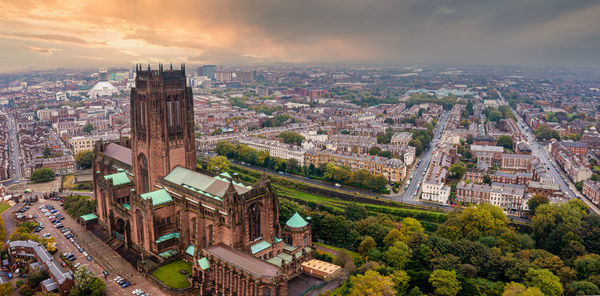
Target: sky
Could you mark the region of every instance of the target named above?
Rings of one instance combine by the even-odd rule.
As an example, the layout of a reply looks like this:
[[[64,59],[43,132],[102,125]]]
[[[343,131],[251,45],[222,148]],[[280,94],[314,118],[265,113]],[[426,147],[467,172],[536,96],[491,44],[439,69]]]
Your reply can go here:
[[[133,63],[182,62],[197,64],[248,65],[279,63],[324,64],[389,64],[393,65],[419,63],[447,64],[575,66],[600,66],[600,1],[594,0],[319,0],[104,0],[97,1],[53,0],[0,0],[0,72],[45,68],[55,68],[128,66]]]

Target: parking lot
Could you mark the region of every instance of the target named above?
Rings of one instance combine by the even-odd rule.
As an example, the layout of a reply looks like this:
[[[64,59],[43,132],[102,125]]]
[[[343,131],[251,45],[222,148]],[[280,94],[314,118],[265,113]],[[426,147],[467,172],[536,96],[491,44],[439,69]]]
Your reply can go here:
[[[56,240],[58,250],[54,256],[57,261],[62,262],[59,254],[72,253],[76,258],[71,264],[87,265],[91,271],[105,281],[107,288],[106,295],[133,295],[133,290],[140,289],[151,295],[163,295],[163,293],[138,273],[113,250],[93,235],[86,230],[65,212],[64,213],[59,201],[41,199],[31,205],[29,210],[23,213],[27,215],[37,215],[37,221],[42,222],[44,227],[38,234],[41,236],[48,233]],[[59,222],[72,233],[74,241],[77,242],[84,252],[87,252],[91,259],[90,262],[82,253],[55,225],[50,222],[50,217],[45,216],[40,207],[46,207],[48,204],[53,206],[56,211],[65,217]],[[118,276],[124,277],[131,285],[123,289],[113,279]],[[105,277],[102,272],[106,270],[110,273]]]

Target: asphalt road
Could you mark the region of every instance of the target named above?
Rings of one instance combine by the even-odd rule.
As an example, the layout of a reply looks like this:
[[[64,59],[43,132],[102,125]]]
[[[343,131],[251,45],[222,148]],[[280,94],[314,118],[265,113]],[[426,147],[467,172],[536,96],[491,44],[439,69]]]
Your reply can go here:
[[[512,109],[510,110],[516,115],[518,126],[522,133],[525,134],[529,143],[532,147],[532,154],[540,158],[541,162],[547,167],[547,171],[559,185],[561,189],[569,199],[578,198],[588,205],[593,212],[600,215],[600,209],[577,191],[574,185],[566,175],[559,168],[559,166],[549,154],[548,150],[539,143],[532,131],[522,118],[505,100],[501,93],[496,90],[501,100]],[[526,127],[524,129],[520,126]]]
[[[87,266],[92,272],[107,284],[106,295],[132,295],[132,291],[138,288],[144,290],[152,295],[164,295],[159,289],[144,279],[142,275],[136,272],[133,276],[125,273],[132,273],[133,268],[129,267],[128,270],[116,267],[114,261],[125,261],[105,244],[100,241],[96,238],[73,219],[63,210],[58,201],[48,200],[41,199],[33,204],[27,214],[37,214],[37,221],[42,222],[45,227],[39,234],[49,233],[56,239],[58,251],[54,256],[57,261],[62,262],[59,256],[63,253],[69,252],[75,255],[76,259],[73,264],[80,263]],[[71,241],[65,238],[64,234],[57,229],[41,211],[39,207],[48,204],[52,204],[59,213],[62,213],[66,218],[60,222],[73,233],[75,241],[79,243],[83,250],[89,254],[93,261],[88,261],[84,255],[77,249]],[[129,280],[132,286],[126,288],[122,288],[113,280],[118,274]],[[110,274],[105,278],[103,275],[103,270],[108,270]]]
[[[420,161],[411,174],[409,172],[409,178],[412,176],[411,182],[403,193],[395,195],[394,194],[384,197],[393,200],[408,203],[421,205],[434,206],[439,204],[429,202],[421,201],[418,196],[419,189],[424,178],[423,172],[426,172],[431,161],[434,152],[448,121],[448,113],[445,113],[440,119],[434,130],[434,137],[429,147],[420,158]],[[447,205],[439,205],[444,207]]]
[[[19,146],[17,130],[16,126],[16,122],[13,116],[9,114],[9,136],[11,140],[9,149],[12,159],[12,166],[13,170],[12,174],[13,178],[3,183],[5,187],[16,183],[20,182],[22,174],[21,168],[20,155],[20,146]]]

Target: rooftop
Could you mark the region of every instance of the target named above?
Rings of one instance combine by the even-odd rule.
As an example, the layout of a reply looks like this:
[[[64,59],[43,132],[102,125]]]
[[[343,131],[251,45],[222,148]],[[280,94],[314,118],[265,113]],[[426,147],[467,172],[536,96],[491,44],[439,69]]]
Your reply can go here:
[[[174,201],[173,200],[172,198],[165,189],[161,189],[150,192],[139,195],[144,199],[146,200],[151,198],[153,207],[154,207]]]
[[[236,266],[247,272],[260,277],[268,277],[272,278],[278,276],[280,273],[278,268],[274,265],[265,262],[248,254],[242,252],[221,244],[222,245],[215,245],[203,250],[208,254],[217,257],[227,262],[232,265]]]
[[[112,180],[112,185],[116,187],[117,186],[128,184],[132,183],[128,176],[125,172],[119,172],[117,173],[105,176],[104,177],[105,180]]]
[[[131,166],[132,164],[132,160],[131,149],[128,148],[115,143],[108,143],[105,147],[104,154],[110,157],[120,161]]]
[[[218,176],[213,177],[191,170],[177,166],[166,176],[162,179],[174,183],[189,189],[208,196],[220,201],[224,195],[230,183],[231,182],[238,193],[242,194],[252,189],[251,187],[232,180],[223,174]]]
[[[286,223],[286,225],[292,228],[300,228],[304,227],[309,223],[304,219],[296,212]]]

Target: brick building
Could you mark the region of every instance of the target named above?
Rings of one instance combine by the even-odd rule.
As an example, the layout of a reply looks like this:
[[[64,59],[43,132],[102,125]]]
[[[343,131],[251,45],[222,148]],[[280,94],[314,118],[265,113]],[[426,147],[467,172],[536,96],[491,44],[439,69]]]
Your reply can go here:
[[[456,195],[457,201],[479,204],[480,203],[488,203],[499,207],[508,212],[520,212],[523,210],[524,198],[526,190],[525,186],[499,183],[492,183],[492,185],[480,185],[461,181],[457,184]]]
[[[192,90],[186,86],[185,70],[163,70],[162,65],[156,70],[137,68],[136,87],[131,90],[131,117],[132,137],[130,147],[114,143],[97,142],[94,150],[95,156],[93,164],[95,193],[98,200],[97,211],[99,223],[108,230],[112,238],[108,243],[111,247],[128,249],[141,257],[150,257],[159,262],[174,256],[187,256],[193,260],[193,280],[201,295],[287,295],[288,281],[300,272],[301,263],[311,259],[313,253],[309,223],[296,213],[282,230],[279,224],[278,199],[266,177],[261,178],[256,187],[243,184],[225,172],[215,176],[196,171],[196,158],[194,142],[194,120],[192,110]]]
[[[30,240],[26,241],[10,241],[8,244],[8,253],[11,260],[13,262],[17,261],[17,259],[24,259],[28,261],[34,261],[38,262],[40,267],[45,269],[48,274],[49,278],[41,282],[41,286],[45,293],[56,292],[60,295],[68,295],[69,290],[73,287],[74,283],[73,276],[68,272],[63,270],[60,265],[40,243]],[[21,264],[24,262],[20,261],[16,264]]]
[[[600,182],[590,181],[592,180],[586,180],[583,184],[582,192],[590,201],[596,205],[600,205]]]

